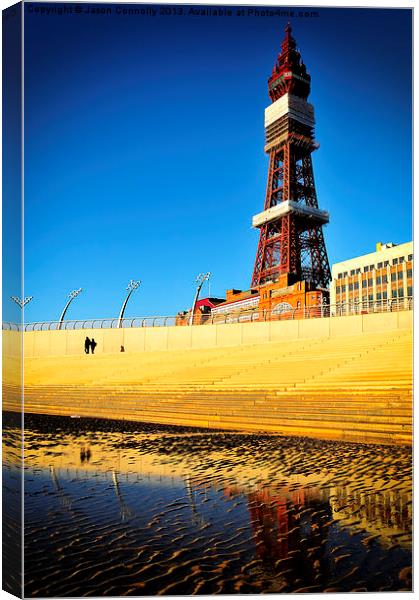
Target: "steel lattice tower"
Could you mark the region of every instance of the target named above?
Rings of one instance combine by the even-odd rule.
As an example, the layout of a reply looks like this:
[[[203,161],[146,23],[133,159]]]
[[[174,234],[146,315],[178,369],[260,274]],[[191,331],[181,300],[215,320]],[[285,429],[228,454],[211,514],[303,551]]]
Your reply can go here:
[[[314,139],[314,107],[307,101],[311,79],[303,62],[288,24],[285,30],[286,34],[278,58],[268,82],[271,102],[265,111],[266,151],[269,155],[269,169],[264,211],[253,218],[253,226],[261,229],[252,280],[252,287],[277,281],[280,275],[289,274],[289,284],[298,281],[307,281],[319,288],[326,288],[331,278],[329,265],[322,228],[329,220],[328,212],[318,209],[311,154],[318,146]]]

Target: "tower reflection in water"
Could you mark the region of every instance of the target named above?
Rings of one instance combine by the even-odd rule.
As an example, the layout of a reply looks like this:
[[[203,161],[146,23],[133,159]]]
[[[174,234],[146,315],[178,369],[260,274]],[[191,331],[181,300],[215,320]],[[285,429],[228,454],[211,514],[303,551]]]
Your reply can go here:
[[[267,489],[247,493],[249,513],[256,553],[264,570],[274,576],[280,576],[283,582],[282,591],[289,591],[299,585],[308,589],[327,588],[330,582],[343,583],[356,576],[361,577],[360,584],[365,584],[364,576],[374,561],[385,565],[386,557],[381,555],[376,561],[373,555],[380,555],[371,545],[374,541],[381,550],[410,548],[411,540],[412,503],[411,494],[397,490],[361,492],[350,485],[323,490],[315,487],[285,492],[279,494]],[[242,492],[235,486],[224,490],[231,497]],[[377,572],[378,579],[382,572]]]
[[[270,490],[265,489],[261,491],[253,491],[247,494],[248,506],[257,558],[261,559],[263,568],[272,574],[279,573],[285,583],[289,578],[294,584],[317,585],[325,584],[330,576],[327,542],[332,521],[332,509],[326,498],[321,498],[322,494],[318,491],[304,489],[292,492],[286,495],[272,494]],[[237,493],[238,490],[226,490],[227,494]]]

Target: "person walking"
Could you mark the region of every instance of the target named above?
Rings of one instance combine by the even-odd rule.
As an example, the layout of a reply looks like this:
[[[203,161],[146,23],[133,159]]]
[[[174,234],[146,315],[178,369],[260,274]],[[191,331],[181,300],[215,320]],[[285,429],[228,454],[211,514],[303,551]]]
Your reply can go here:
[[[89,349],[90,351],[92,341],[91,341],[89,337],[86,337],[84,347],[86,355],[87,354],[89,354]]]
[[[97,344],[94,339],[93,337],[90,344],[91,349],[91,353],[94,354],[94,351],[97,345]]]

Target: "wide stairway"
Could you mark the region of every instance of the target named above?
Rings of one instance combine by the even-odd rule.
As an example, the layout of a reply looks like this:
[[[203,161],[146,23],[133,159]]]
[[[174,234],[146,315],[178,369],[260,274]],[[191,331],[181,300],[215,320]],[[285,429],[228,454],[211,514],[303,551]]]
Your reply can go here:
[[[46,414],[111,418],[177,425],[248,431],[260,431],[281,434],[377,443],[410,444],[412,435],[412,332],[408,330],[393,331],[323,339],[289,341],[196,350],[90,355],[25,359],[25,411]],[[20,401],[15,387],[6,385],[3,410],[18,410]]]

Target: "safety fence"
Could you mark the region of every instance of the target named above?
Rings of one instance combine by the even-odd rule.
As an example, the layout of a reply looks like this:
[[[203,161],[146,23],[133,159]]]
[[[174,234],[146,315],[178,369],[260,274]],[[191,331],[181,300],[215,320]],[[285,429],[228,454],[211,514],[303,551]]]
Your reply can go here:
[[[413,297],[404,297],[382,301],[348,302],[334,305],[324,304],[318,306],[299,308],[285,307],[281,304],[281,310],[275,309],[269,311],[257,309],[249,310],[221,312],[216,311],[206,314],[197,314],[192,319],[188,314],[173,316],[135,317],[94,319],[57,321],[48,321],[20,324],[3,322],[3,330],[28,331],[41,331],[64,330],[125,328],[160,327],[238,323],[291,320],[334,317],[409,310],[413,310]]]

